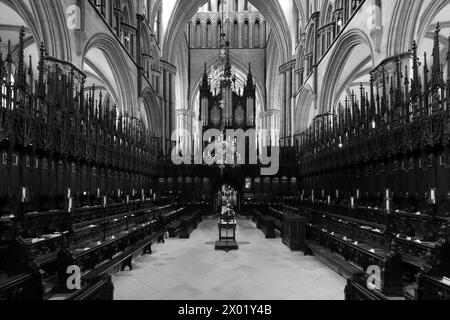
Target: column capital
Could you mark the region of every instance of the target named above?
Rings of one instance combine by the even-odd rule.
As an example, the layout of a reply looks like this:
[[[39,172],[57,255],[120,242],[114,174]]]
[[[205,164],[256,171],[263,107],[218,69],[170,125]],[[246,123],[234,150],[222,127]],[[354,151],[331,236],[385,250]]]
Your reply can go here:
[[[315,12],[311,15],[311,19],[315,21],[316,23],[319,19],[320,17],[320,13],[321,12],[317,11]]]
[[[290,71],[294,69],[296,64],[296,59],[289,61],[280,66],[279,71],[280,75]]]
[[[160,60],[160,65],[161,69],[174,75],[177,73],[177,67],[163,60]]]

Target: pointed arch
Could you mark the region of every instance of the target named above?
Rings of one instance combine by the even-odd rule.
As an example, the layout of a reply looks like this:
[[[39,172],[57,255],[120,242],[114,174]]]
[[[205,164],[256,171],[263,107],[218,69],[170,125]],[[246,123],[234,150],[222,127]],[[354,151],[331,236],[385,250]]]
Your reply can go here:
[[[327,65],[325,73],[326,75],[318,101],[318,105],[321,109],[319,113],[323,113],[327,111],[337,103],[336,98],[336,92],[338,91],[339,81],[350,55],[354,48],[360,45],[367,46],[370,52],[370,61],[372,66],[374,66],[374,52],[371,41],[363,31],[359,29],[352,29],[344,34],[339,40]]]

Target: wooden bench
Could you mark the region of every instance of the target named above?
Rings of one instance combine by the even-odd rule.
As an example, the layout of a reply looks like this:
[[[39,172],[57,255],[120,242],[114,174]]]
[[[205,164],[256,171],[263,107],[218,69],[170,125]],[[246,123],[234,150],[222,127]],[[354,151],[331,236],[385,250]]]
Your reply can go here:
[[[36,301],[43,300],[44,290],[42,283],[42,277],[36,273],[26,273],[18,275],[7,278],[0,282],[0,300],[21,301]]]
[[[428,275],[420,275],[418,279],[418,287],[415,296],[416,300],[427,301],[450,301],[450,285],[445,283],[441,281],[435,277]]]
[[[180,234],[179,235],[180,239],[188,239],[190,238],[190,234],[196,229],[202,220],[202,217],[201,210],[198,210],[198,211],[188,217],[185,221],[183,225],[180,230]]]
[[[330,268],[343,277],[348,280],[352,280],[357,279],[364,275],[365,272],[339,256],[328,249],[312,241],[306,241],[306,244],[308,251],[304,253],[310,253],[313,255]]]
[[[152,254],[152,243],[159,240],[163,233],[164,232],[159,232],[153,234],[146,239],[129,248],[122,253],[110,260],[100,266],[94,270],[88,273],[82,277],[83,281],[91,282],[112,272],[118,267],[120,266],[122,272],[128,267],[131,272],[133,269],[132,260],[134,255],[140,252],[144,255],[147,254]]]
[[[80,290],[72,294],[64,300],[73,301],[112,301],[114,298],[114,288],[111,276],[108,275],[95,281],[93,281],[86,286]]]
[[[189,239],[192,231],[196,229],[202,218],[200,209],[194,213],[187,216],[184,216],[171,223],[167,228],[170,237],[173,238],[177,237],[178,234],[181,239]]]
[[[366,301],[386,301],[390,299],[377,290],[370,290],[365,286],[357,281],[350,279],[347,280],[347,285],[345,289],[345,300],[350,301],[361,301],[359,300]]]
[[[279,231],[282,237],[283,237],[284,231],[284,225],[285,213],[281,211],[271,207],[269,208],[269,212],[273,219],[274,219],[275,229]]]
[[[274,239],[276,238],[275,227],[275,219],[266,216],[259,211],[255,209],[253,217],[253,221],[255,222],[258,229],[262,230],[266,237],[266,239]]]

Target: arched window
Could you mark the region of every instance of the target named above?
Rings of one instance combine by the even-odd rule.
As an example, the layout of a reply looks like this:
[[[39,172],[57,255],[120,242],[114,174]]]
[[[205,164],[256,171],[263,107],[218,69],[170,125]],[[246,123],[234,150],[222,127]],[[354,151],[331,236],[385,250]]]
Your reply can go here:
[[[239,29],[238,22],[239,21],[235,20],[233,26],[233,39],[232,43],[234,48],[238,48],[239,46]]]
[[[220,47],[221,35],[221,30],[222,32],[221,28],[222,24],[221,20],[218,20],[217,25],[217,47]]]
[[[246,48],[250,47],[250,39],[249,34],[250,36],[249,29],[249,22],[247,19],[244,23],[243,43],[243,46]]]
[[[244,11],[247,11],[245,12],[249,11],[249,4],[248,0],[245,0],[244,5]]]
[[[208,48],[213,46],[212,39],[211,25],[211,21],[207,21],[206,28],[206,47]]]
[[[212,5],[211,0],[208,0],[208,7],[207,7],[209,12],[213,11],[212,10]]]
[[[199,20],[196,22],[195,33],[195,47],[197,48],[201,48],[202,46],[202,30],[201,23]]]
[[[223,1],[219,0],[217,2],[217,12],[221,12],[222,10],[222,2]]]
[[[254,36],[254,46],[256,47],[260,47],[261,45],[261,29],[260,22],[258,19],[255,21]]]
[[[239,12],[239,0],[234,0],[234,8],[233,8],[235,12]]]

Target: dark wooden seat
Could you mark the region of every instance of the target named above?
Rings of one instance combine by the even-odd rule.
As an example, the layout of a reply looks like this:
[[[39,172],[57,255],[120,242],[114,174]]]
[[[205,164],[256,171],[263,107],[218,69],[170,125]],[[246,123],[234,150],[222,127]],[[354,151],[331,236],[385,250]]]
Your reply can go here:
[[[275,219],[271,217],[268,217],[259,211],[255,209],[253,217],[253,220],[256,224],[257,228],[261,230],[265,235],[267,240],[268,239],[274,239],[277,237],[275,231]]]
[[[202,218],[200,209],[190,215],[184,216],[171,223],[167,228],[170,237],[174,238],[178,236],[182,239],[189,239],[192,231],[196,229]]]
[[[133,269],[132,260],[134,255],[140,252],[144,255],[147,254],[152,254],[151,244],[159,240],[163,232],[157,232],[159,233],[154,233],[146,239],[129,248],[114,258],[103,264],[99,267],[83,276],[82,279],[89,282],[98,278],[106,275],[112,272],[119,266],[121,266],[121,270],[123,271],[128,267],[131,272]]]
[[[200,210],[187,217],[187,218],[184,222],[180,230],[180,234],[179,235],[180,239],[188,239],[190,238],[190,234],[197,228],[202,219],[201,211]]]
[[[343,277],[348,280],[355,279],[359,278],[365,274],[365,272],[351,263],[340,257],[336,254],[330,250],[312,241],[306,241],[306,246],[314,256],[320,260],[330,268]]]
[[[110,301],[114,299],[114,287],[112,281],[111,276],[108,275],[100,278],[90,283],[80,290],[68,296],[65,300],[72,301]]]

